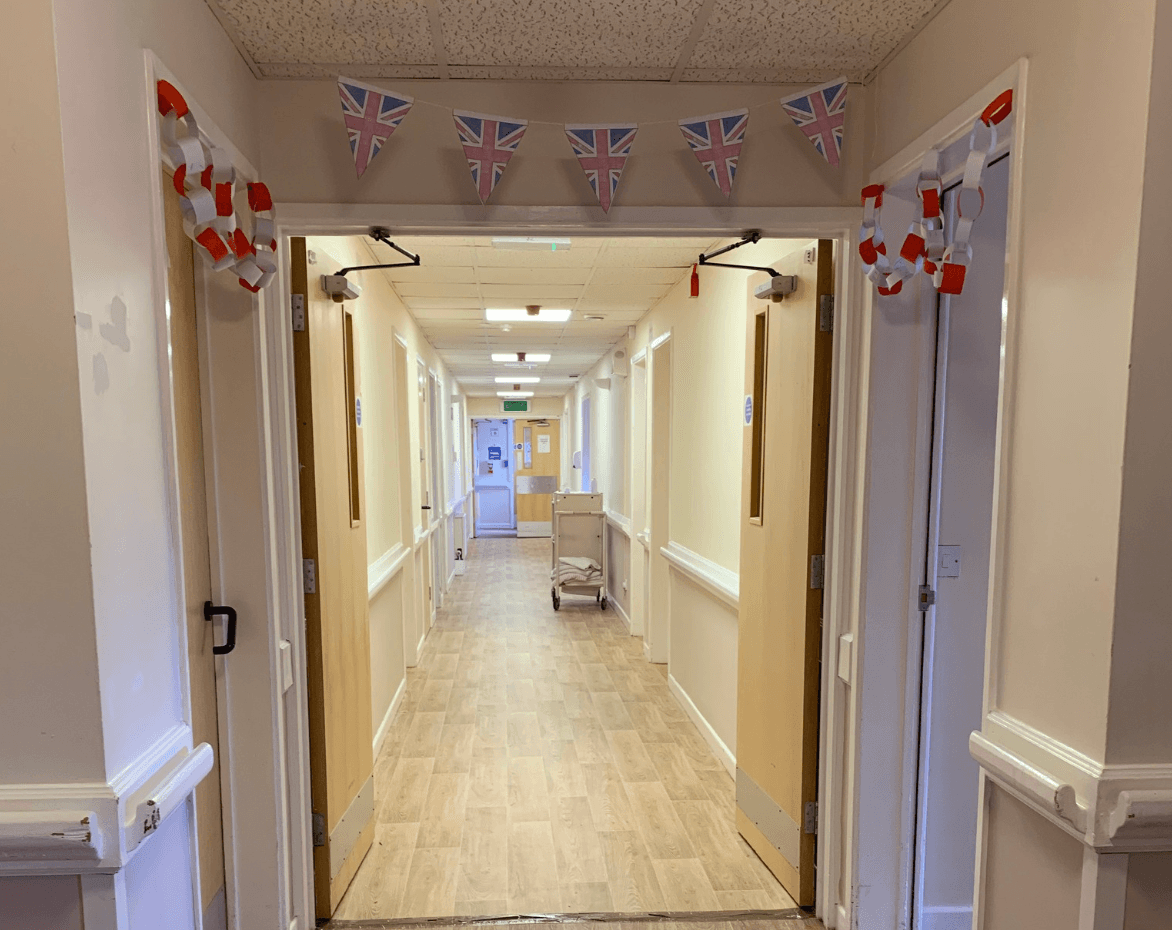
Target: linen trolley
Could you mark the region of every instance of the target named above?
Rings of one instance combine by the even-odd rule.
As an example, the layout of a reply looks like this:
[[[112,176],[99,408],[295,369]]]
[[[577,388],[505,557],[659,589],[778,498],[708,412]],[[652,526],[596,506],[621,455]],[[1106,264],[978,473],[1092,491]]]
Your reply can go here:
[[[559,492],[552,495],[552,581],[551,596],[554,609],[560,610],[562,594],[594,596],[601,610],[607,609],[608,601],[605,586],[607,573],[606,519],[602,494]]]

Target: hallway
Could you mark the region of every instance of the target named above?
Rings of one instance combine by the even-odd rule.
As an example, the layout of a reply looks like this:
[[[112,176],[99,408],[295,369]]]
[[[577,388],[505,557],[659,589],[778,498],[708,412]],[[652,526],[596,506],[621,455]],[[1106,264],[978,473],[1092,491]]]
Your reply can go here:
[[[342,920],[520,913],[695,911],[793,908],[792,900],[735,831],[733,782],[668,689],[665,667],[645,662],[641,639],[629,635],[614,611],[600,612],[594,602],[568,596],[555,614],[549,599],[549,540],[474,540],[466,574],[456,579],[430,633],[418,668],[410,669],[403,703],[375,763],[375,841],[334,918]]]

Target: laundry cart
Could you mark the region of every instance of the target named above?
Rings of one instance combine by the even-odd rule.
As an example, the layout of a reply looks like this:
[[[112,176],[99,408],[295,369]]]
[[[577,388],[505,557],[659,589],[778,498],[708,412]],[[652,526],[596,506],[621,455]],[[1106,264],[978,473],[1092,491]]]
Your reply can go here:
[[[604,611],[608,604],[605,586],[607,567],[606,534],[605,529],[606,520],[602,494],[559,492],[552,496],[552,583],[551,594],[554,610],[560,609],[562,593],[594,597]]]

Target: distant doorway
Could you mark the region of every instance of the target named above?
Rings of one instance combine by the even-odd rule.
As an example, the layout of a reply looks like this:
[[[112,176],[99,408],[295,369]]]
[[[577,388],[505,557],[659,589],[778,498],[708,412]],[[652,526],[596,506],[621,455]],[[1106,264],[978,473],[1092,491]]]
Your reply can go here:
[[[475,513],[475,535],[479,537],[488,536],[511,536],[516,534],[516,516],[514,504],[514,475],[512,466],[510,423],[508,419],[475,419],[473,423]]]

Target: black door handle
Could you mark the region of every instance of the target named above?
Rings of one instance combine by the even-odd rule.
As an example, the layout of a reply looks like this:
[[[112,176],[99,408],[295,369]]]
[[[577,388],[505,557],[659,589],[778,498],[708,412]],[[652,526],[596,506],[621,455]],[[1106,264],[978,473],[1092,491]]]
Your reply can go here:
[[[225,655],[232,652],[236,645],[237,613],[234,608],[227,606],[216,606],[210,601],[206,601],[204,607],[204,616],[206,621],[212,621],[215,616],[223,616],[227,618],[226,640],[223,646],[213,646],[213,655]]]
[[[430,510],[432,509],[431,505],[422,505],[421,508],[423,510]]]

